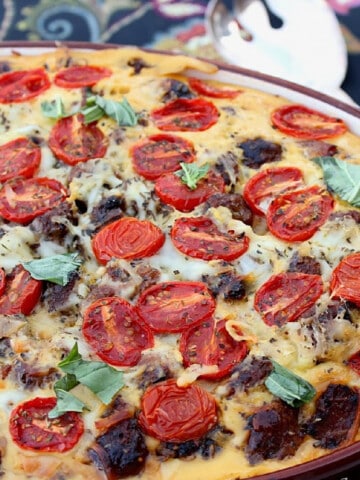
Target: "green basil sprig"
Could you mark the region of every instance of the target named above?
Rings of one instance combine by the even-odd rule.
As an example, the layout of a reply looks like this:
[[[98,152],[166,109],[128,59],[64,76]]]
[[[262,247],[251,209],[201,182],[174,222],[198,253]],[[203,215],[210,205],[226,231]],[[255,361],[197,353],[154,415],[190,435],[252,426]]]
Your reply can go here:
[[[125,97],[122,102],[105,99],[104,97],[97,95],[92,95],[87,98],[86,105],[80,111],[84,116],[84,122],[87,124],[99,120],[104,116],[108,116],[116,121],[119,126],[135,126],[138,120],[137,115]]]
[[[265,385],[271,393],[280,398],[288,404],[294,407],[298,407],[312,400],[316,393],[315,388],[310,383],[279,364],[275,361],[271,359],[273,366],[273,370],[265,381]]]
[[[67,374],[54,384],[54,388],[57,399],[57,404],[48,414],[49,418],[55,418],[68,411],[74,411],[81,412],[87,407],[80,399],[68,392],[80,383],[90,389],[104,404],[109,404],[115,395],[124,385],[122,372],[114,368],[103,362],[83,360],[79,353],[77,344],[76,342],[68,356],[57,365]]]
[[[40,259],[36,259],[22,264],[25,269],[29,272],[32,278],[39,280],[45,280],[59,285],[64,286],[69,282],[71,274],[81,265],[81,261],[78,257],[78,253],[70,253],[68,254],[60,254],[47,257]]]
[[[343,161],[330,156],[323,156],[311,159],[322,168],[325,182],[329,189],[338,195],[342,199],[354,206],[360,207],[360,165],[358,165]]]
[[[41,103],[41,110],[44,116],[51,118],[58,119],[66,117],[71,115],[65,113],[65,109],[62,101],[60,97],[58,96],[53,100],[49,101],[45,101]]]
[[[210,168],[208,164],[205,164],[201,166],[197,166],[196,164],[192,163],[185,163],[180,163],[181,169],[175,172],[175,176],[176,174],[186,186],[187,185],[191,190],[195,190],[199,181],[206,176]]]

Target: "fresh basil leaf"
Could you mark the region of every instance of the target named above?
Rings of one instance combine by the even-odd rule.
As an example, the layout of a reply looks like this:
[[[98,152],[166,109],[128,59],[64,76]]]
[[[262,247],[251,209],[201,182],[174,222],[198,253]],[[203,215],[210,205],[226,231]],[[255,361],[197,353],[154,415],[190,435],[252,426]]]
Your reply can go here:
[[[135,126],[137,123],[137,116],[129,103],[125,97],[122,102],[115,101],[106,99],[100,96],[96,96],[96,104],[102,108],[106,114],[108,116],[113,119],[121,126]]]
[[[48,417],[52,419],[60,416],[67,412],[71,411],[76,412],[82,412],[87,406],[79,399],[65,390],[58,389],[56,391],[57,401],[56,405],[53,409],[48,412]]]
[[[310,401],[315,395],[316,391],[312,385],[302,378],[296,375],[289,370],[272,360],[273,370],[264,382],[269,391],[293,407],[298,407],[305,403]]]
[[[342,199],[354,206],[360,207],[360,165],[352,164],[330,156],[323,156],[311,159],[321,167],[324,175],[324,179],[328,187]]]
[[[64,286],[69,282],[71,274],[81,265],[81,261],[78,259],[78,255],[74,252],[69,254],[61,254],[34,260],[23,263],[23,267],[27,270],[34,279],[41,280],[45,280],[59,285]]]
[[[79,384],[79,382],[74,374],[67,374],[56,382],[54,385],[54,389],[56,393],[58,390],[69,391],[73,388]]]
[[[197,188],[197,184],[200,180],[206,176],[209,170],[209,165],[205,164],[201,166],[197,166],[196,164],[192,163],[186,163],[180,162],[181,170],[175,172],[176,175],[180,177],[181,181],[188,186],[191,190],[195,190]]]
[[[68,355],[57,365],[61,368],[62,368],[73,362],[77,362],[82,359],[82,357],[79,352],[78,349],[78,345],[79,344],[75,343]]]
[[[58,119],[68,116],[65,112],[64,106],[62,101],[60,97],[56,97],[54,100],[50,101],[45,101],[41,103],[41,110],[44,116],[51,118]]]
[[[79,113],[82,113],[84,117],[84,123],[87,124],[94,122],[102,118],[105,114],[105,113],[104,109],[100,106],[96,104],[95,99],[96,97],[92,96],[87,98],[86,106],[81,109]]]

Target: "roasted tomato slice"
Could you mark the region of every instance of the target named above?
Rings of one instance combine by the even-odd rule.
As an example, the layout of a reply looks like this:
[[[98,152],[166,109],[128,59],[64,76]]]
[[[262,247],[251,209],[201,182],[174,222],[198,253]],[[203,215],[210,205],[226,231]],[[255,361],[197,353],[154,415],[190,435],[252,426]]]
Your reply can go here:
[[[83,117],[81,114],[60,119],[50,132],[49,147],[57,158],[72,166],[85,161],[95,158],[103,158],[107,149],[107,142],[105,137],[101,130],[93,123],[86,125],[83,121]]]
[[[230,89],[226,88],[221,88],[214,86],[209,83],[194,77],[190,77],[188,81],[190,88],[199,94],[202,95],[214,98],[224,98],[231,99],[237,97],[241,92],[241,90]]]
[[[15,178],[5,183],[0,190],[0,216],[7,220],[23,224],[29,223],[36,217],[55,207],[63,201],[66,197],[67,193],[61,183],[54,179],[36,177],[28,179],[19,178]]]
[[[266,215],[268,227],[271,233],[275,236],[283,240],[291,242],[307,240],[313,236],[316,232],[327,220],[333,208],[334,200],[327,192],[318,186],[309,187],[280,195],[271,202]]]
[[[190,189],[187,185],[183,183],[180,177],[174,173],[165,174],[158,178],[155,183],[155,192],[163,202],[174,207],[178,210],[184,212],[192,211],[196,207],[207,200],[212,194],[224,192],[225,187],[225,183],[222,177],[210,171],[206,176],[200,180],[194,190]]]
[[[84,431],[84,424],[79,414],[75,412],[67,412],[59,417],[54,419],[49,418],[48,414],[55,406],[57,401],[55,397],[37,397],[18,405],[12,410],[9,423],[10,432],[13,440],[18,446],[24,449],[39,452],[65,452],[73,448],[79,440]]]
[[[354,303],[360,307],[360,253],[355,253],[344,257],[334,270],[331,277],[330,285],[330,289],[332,293],[332,297],[344,299]]]
[[[278,195],[290,190],[294,190],[303,186],[303,175],[300,169],[293,167],[277,167],[273,168],[269,168],[261,171],[249,179],[244,188],[243,195],[246,201],[254,213],[264,217],[267,210],[269,203]]]
[[[156,225],[147,220],[139,220],[133,217],[124,217],[103,227],[94,237],[92,243],[92,247],[96,257],[100,263],[105,264],[113,257],[129,260],[138,259],[154,255],[162,246],[165,240],[165,235]]]
[[[248,349],[245,341],[237,341],[227,332],[225,319],[216,322],[214,318],[210,318],[200,324],[184,332],[181,337],[180,342],[180,351],[183,357],[183,362],[186,368],[193,364],[208,365],[214,365],[218,367],[218,372],[204,374],[199,377],[209,380],[218,380],[230,374],[234,367],[244,359],[248,352]],[[237,332],[237,335],[241,335],[240,328]]]
[[[15,177],[22,176],[20,177],[28,178],[32,177],[38,169],[41,161],[41,151],[40,147],[31,142],[28,138],[21,137],[0,146],[0,182],[4,182]]]
[[[35,307],[39,300],[42,292],[42,282],[31,277],[29,272],[24,269],[21,265],[17,265],[5,279],[3,282],[3,292],[0,298],[0,314],[7,315],[11,315],[20,314],[29,315]]]
[[[142,351],[152,347],[154,343],[152,332],[139,318],[135,308],[125,300],[119,297],[107,297],[98,300],[91,304],[84,313],[84,319],[82,329],[83,334],[86,340],[100,358],[111,365],[122,366],[133,366],[137,364],[140,359]]]
[[[0,268],[0,295],[2,295],[4,293],[6,285],[5,281],[6,279],[6,275],[4,270],[2,269],[4,268]],[[0,301],[1,303],[1,299]]]
[[[216,306],[215,301],[206,285],[200,282],[182,281],[171,281],[157,284],[146,289],[140,296],[137,303],[137,310],[142,319],[147,323],[154,332],[161,333],[165,333],[180,332],[186,330],[188,327],[199,323],[214,312]]]
[[[151,118],[159,129],[165,131],[201,131],[206,130],[216,123],[219,117],[219,113],[214,104],[204,99],[200,98],[186,99],[180,98],[170,102],[164,106],[151,112]]]
[[[347,365],[359,375],[360,375],[360,350],[358,350],[358,351],[352,354],[348,359],[346,363],[347,363]]]
[[[292,272],[285,272],[273,276],[258,289],[254,298],[254,307],[261,315],[266,324],[272,326],[281,326],[288,322],[296,321],[302,314],[315,304],[316,300],[320,297],[323,292],[323,285],[321,276],[316,275]]]
[[[51,84],[45,70],[38,68],[38,69],[15,71],[5,73],[0,76],[0,103],[8,104],[9,103],[17,103],[24,102],[36,97],[49,88]]]
[[[277,127],[281,132],[293,137],[310,140],[313,139],[319,140],[341,135],[347,132],[348,128],[342,119],[332,117],[301,105],[285,105],[275,110],[272,114],[271,118],[273,125]]]
[[[206,390],[195,384],[184,387],[179,387],[175,380],[171,379],[150,387],[144,394],[141,403],[141,412],[139,416],[139,422],[142,429],[149,435],[154,437],[159,440],[167,442],[181,443],[190,440],[197,440],[203,436],[217,424],[217,407],[215,399]]]
[[[164,174],[176,171],[180,168],[180,163],[192,163],[195,159],[195,149],[191,142],[180,137],[168,134],[157,134],[149,137],[143,141],[134,145],[130,151],[133,162],[133,166],[137,173],[150,180],[154,180]]]
[[[171,231],[171,239],[176,248],[186,255],[205,260],[215,260],[219,259],[229,261],[233,260],[241,256],[248,248],[250,239],[243,234],[237,234],[233,231],[221,232],[210,218],[202,216],[200,217],[184,217],[176,220]]]
[[[54,82],[56,85],[65,88],[71,88],[93,86],[100,80],[107,77],[111,76],[112,73],[110,69],[102,67],[87,65],[75,65],[64,69],[60,71],[55,75]]]

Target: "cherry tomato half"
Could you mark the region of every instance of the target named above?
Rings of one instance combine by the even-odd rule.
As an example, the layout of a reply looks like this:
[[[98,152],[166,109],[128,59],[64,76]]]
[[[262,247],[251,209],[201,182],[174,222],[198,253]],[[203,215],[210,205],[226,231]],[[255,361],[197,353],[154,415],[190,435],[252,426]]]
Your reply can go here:
[[[303,185],[303,175],[300,169],[293,167],[276,167],[263,170],[259,172],[249,179],[244,188],[243,195],[253,212],[261,216],[265,215],[269,203],[277,196],[285,191],[294,190]]]
[[[295,321],[307,310],[314,305],[323,292],[323,285],[321,276],[294,272],[286,272],[271,276],[257,291],[254,298],[254,307],[261,315],[265,323],[271,326],[281,326],[288,322]]]
[[[84,313],[84,319],[82,329],[83,334],[86,340],[100,358],[111,365],[122,366],[132,366],[137,364],[140,359],[142,351],[152,347],[154,343],[153,335],[148,327],[141,322],[134,307],[125,300],[119,297],[106,297],[98,300],[91,304]]]
[[[180,177],[174,173],[170,173],[163,175],[156,180],[155,185],[155,192],[163,202],[174,207],[178,210],[184,212],[189,212],[208,199],[212,195],[216,193],[223,193],[225,188],[225,183],[222,177],[210,171],[206,176],[200,180],[194,190],[190,189],[187,185],[183,183]]]
[[[38,69],[18,71],[14,71],[5,73],[0,76],[0,103],[8,104],[9,103],[17,103],[24,102],[36,97],[49,88],[51,84],[45,70],[38,68]]]
[[[3,292],[0,298],[0,314],[7,315],[11,315],[20,314],[29,315],[35,307],[39,300],[42,292],[42,282],[31,277],[30,273],[23,268],[22,265],[17,265],[5,279]]]
[[[65,88],[73,88],[91,86],[95,85],[98,81],[104,78],[111,76],[112,72],[109,69],[101,67],[88,65],[75,65],[64,69],[60,71],[55,75],[54,82],[56,85]]]
[[[317,111],[306,107],[302,105],[285,105],[275,110],[272,114],[271,119],[273,124],[282,132],[290,136],[303,139],[324,139],[344,134],[348,129],[345,123],[341,119],[328,116]]]
[[[330,282],[330,289],[332,293],[332,297],[339,298],[353,302],[358,306],[360,306],[360,253],[356,253],[345,256],[333,271]]]
[[[124,217],[103,227],[94,237],[92,241],[92,248],[97,259],[100,263],[105,264],[114,257],[130,260],[152,256],[161,248],[165,240],[165,235],[158,227],[148,220],[139,220],[133,217]]]
[[[187,98],[180,98],[167,103],[164,107],[151,111],[151,118],[159,129],[165,131],[202,131],[208,129],[217,122],[219,116],[219,112],[213,103],[201,98],[185,99]]]
[[[220,259],[230,261],[240,257],[248,248],[250,239],[243,234],[237,234],[232,231],[222,232],[215,225],[210,218],[202,216],[200,217],[184,217],[176,220],[171,231],[171,239],[176,248],[186,255],[205,260],[215,260]]]
[[[57,418],[53,419],[49,418],[48,414],[55,406],[57,401],[55,397],[41,398],[43,397],[37,397],[18,405],[12,410],[9,423],[10,432],[14,442],[20,447],[27,450],[46,452],[55,452],[60,453],[65,452],[73,448],[79,440],[84,431],[84,424],[79,414],[75,412],[67,412]]]
[[[318,186],[309,187],[280,195],[271,202],[266,215],[268,228],[273,235],[283,240],[291,242],[307,240],[313,236],[316,232],[327,220],[333,208],[334,200],[327,192]]]
[[[2,269],[4,268],[0,268],[0,296],[4,293],[6,285],[5,280],[6,282],[6,275],[4,270]],[[1,303],[1,299],[0,301]]]
[[[174,281],[160,283],[152,286],[143,291],[138,300],[137,305],[137,310],[142,319],[147,323],[154,332],[163,333],[181,332],[185,330],[190,326],[197,324],[214,312],[216,306],[215,301],[206,285],[200,282],[182,281]]]
[[[139,423],[141,427],[147,434],[156,438],[162,441],[180,443],[190,440],[197,440],[203,436],[217,424],[217,407],[215,399],[205,390],[196,384],[192,384],[185,387],[181,387],[177,386],[176,381],[172,379],[152,386],[144,394],[141,403],[141,412],[139,416]]]
[[[83,117],[81,114],[63,118],[58,121],[50,132],[49,146],[55,156],[67,164],[72,166],[82,162],[95,158],[103,158],[107,149],[107,142],[105,137],[101,130],[93,123],[86,125],[83,121]]]
[[[134,145],[130,150],[130,154],[132,158],[134,168],[137,173],[150,180],[154,180],[166,173],[174,172],[180,168],[180,163],[192,163],[195,159],[195,150],[192,143],[180,137],[168,134],[157,134],[149,137],[143,141]]]
[[[224,320],[216,322],[214,318],[211,318],[194,327],[193,327],[182,334],[180,341],[180,351],[183,357],[183,362],[186,368],[193,364],[208,365],[214,365],[218,366],[218,372],[203,374],[199,378],[210,380],[218,380],[230,374],[234,367],[244,359],[248,352],[248,349],[245,341],[237,341],[233,339],[226,329]],[[236,333],[241,334],[240,330]]]
[[[40,177],[25,179],[19,177],[11,180],[5,183],[0,190],[0,216],[7,220],[23,224],[27,224],[37,217],[61,203],[65,198],[67,194],[62,184],[56,180],[44,177]]]
[[[4,182],[12,178],[20,176],[26,178],[32,177],[38,169],[41,161],[41,151],[40,147],[34,144],[28,138],[21,137],[0,146],[0,182]]]
[[[358,351],[351,355],[346,362],[349,367],[359,375],[360,375],[360,350],[358,350]]]
[[[226,98],[231,99],[237,97],[243,91],[232,89],[222,88],[216,87],[204,81],[194,77],[190,77],[188,81],[190,88],[199,94],[202,95],[215,98]]]

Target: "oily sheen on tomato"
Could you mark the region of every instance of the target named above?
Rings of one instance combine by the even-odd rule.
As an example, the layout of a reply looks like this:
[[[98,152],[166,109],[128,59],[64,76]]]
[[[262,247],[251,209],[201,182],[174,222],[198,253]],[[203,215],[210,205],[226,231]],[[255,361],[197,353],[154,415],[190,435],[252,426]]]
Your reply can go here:
[[[316,232],[327,220],[333,208],[334,202],[333,198],[322,188],[316,185],[298,190],[292,191],[278,196],[271,202],[266,215],[267,224],[270,231],[273,235],[283,240],[291,242],[309,240]]]
[[[85,124],[83,115],[79,114],[59,119],[51,131],[48,144],[51,150],[56,157],[67,164],[72,166],[91,159],[104,157],[107,150],[107,141],[103,132],[99,129],[95,123]]]
[[[202,282],[180,281],[173,281],[159,283],[148,288],[142,292],[136,304],[137,310],[140,316],[152,331],[159,333],[172,333],[184,331],[191,326],[199,324],[205,318],[212,315],[215,310],[216,305],[215,301],[206,285]]]
[[[245,341],[237,341],[229,334],[226,328],[226,320],[221,320],[216,322],[214,318],[210,318],[195,327],[190,328],[182,334],[180,341],[180,351],[183,357],[183,362],[185,367],[189,367],[193,364],[199,364],[203,366],[213,365],[217,367],[217,372],[202,374],[199,378],[210,380],[217,380],[223,378],[231,373],[236,364],[240,363],[248,353],[248,349]],[[241,336],[241,331],[237,329],[237,334]]]
[[[71,88],[88,87],[95,85],[99,80],[109,77],[112,73],[110,69],[105,68],[91,65],[75,65],[59,71],[56,75],[55,74],[54,83],[58,86],[71,89]]]
[[[241,92],[241,90],[236,89],[223,88],[217,87],[211,84],[200,79],[194,77],[190,77],[188,81],[190,88],[200,95],[202,95],[214,98],[220,98],[229,99],[236,98]]]
[[[57,400],[55,397],[36,397],[32,399],[20,404],[12,410],[9,423],[10,433],[13,440],[20,448],[38,452],[49,452],[60,453],[68,451],[74,447],[78,442],[84,431],[84,425],[80,415],[75,412],[67,412],[57,418],[53,419],[49,418],[48,413],[56,406]]]
[[[4,276],[4,272],[2,270],[1,279],[1,285],[2,293],[0,293],[0,314],[5,315],[14,315],[19,314],[28,315],[32,312],[39,300],[42,292],[42,282],[32,278],[29,272],[25,270],[22,265],[16,265],[7,277]]]
[[[63,185],[56,180],[44,177],[38,177],[26,179],[18,177],[3,184],[0,190],[0,216],[7,220],[22,224],[28,224],[35,218],[50,210],[65,200],[67,193]]]
[[[139,423],[142,429],[149,435],[161,441],[179,443],[199,439],[215,426],[218,420],[217,415],[217,406],[214,397],[204,389],[196,384],[190,384],[189,386],[179,387],[174,379],[171,379],[152,386],[145,391],[141,401],[141,412],[139,416]]]
[[[352,302],[359,306],[360,306],[360,253],[355,253],[344,257],[333,271],[330,282],[330,288],[332,297],[338,298]]]
[[[38,96],[45,91],[52,85],[45,70],[41,68],[26,70],[8,72],[0,75],[0,103],[4,103],[4,104],[25,102]]]
[[[254,298],[254,307],[260,314],[267,325],[280,327],[288,322],[296,321],[304,313],[314,305],[323,292],[323,285],[321,276],[309,274],[293,272],[284,272],[270,277],[257,291]]]
[[[191,189],[186,185],[176,173],[170,173],[163,175],[156,180],[155,185],[155,192],[163,202],[174,207],[178,210],[184,212],[189,212],[208,199],[212,194],[224,192],[225,187],[225,183],[222,177],[210,171],[206,176],[199,181],[195,189]]]
[[[142,141],[137,143],[130,148],[130,153],[135,171],[140,175],[149,180],[155,180],[164,174],[176,171],[180,168],[180,163],[192,163],[195,159],[195,148],[191,142],[181,137],[169,134],[156,134],[149,137]]]
[[[120,258],[128,260],[138,259],[154,255],[162,246],[165,240],[165,236],[161,229],[151,222],[147,220],[139,220],[133,217],[124,217],[103,227],[92,239],[92,247],[95,255],[99,263],[105,264],[113,258]]]
[[[338,118],[332,117],[304,106],[296,105],[286,105],[279,108],[274,111],[271,116],[272,124],[282,132],[290,136],[306,140],[319,140],[341,135],[347,132],[348,129],[344,121]]]
[[[249,243],[249,238],[244,234],[238,234],[232,231],[221,232],[211,219],[204,216],[198,217],[182,217],[176,220],[171,231],[171,239],[175,247],[181,252],[186,255],[204,260],[224,260],[228,261],[233,260],[241,256],[248,249]]]
[[[137,364],[140,359],[142,351],[152,347],[154,343],[152,332],[140,319],[134,307],[124,299],[119,297],[106,297],[98,300],[91,304],[84,313],[84,318],[82,328],[83,335],[88,343],[102,360],[112,365],[121,366],[133,366]]]
[[[219,117],[219,113],[215,105],[210,101],[200,98],[195,98],[189,99],[183,98],[179,98],[168,103],[163,107],[153,110],[150,115],[156,126],[163,131],[200,131],[207,130],[217,122]]]
[[[259,172],[252,177],[248,181],[245,185],[243,193],[244,198],[253,212],[260,216],[264,216],[271,201],[278,195],[290,190],[294,190],[304,185],[303,180],[303,174],[301,170],[295,167],[277,167],[273,168],[268,168]]]
[[[20,177],[29,178],[33,176],[39,168],[41,159],[41,150],[39,146],[34,144],[30,139],[24,137],[20,137],[0,146],[0,182],[5,182],[15,177]]]

